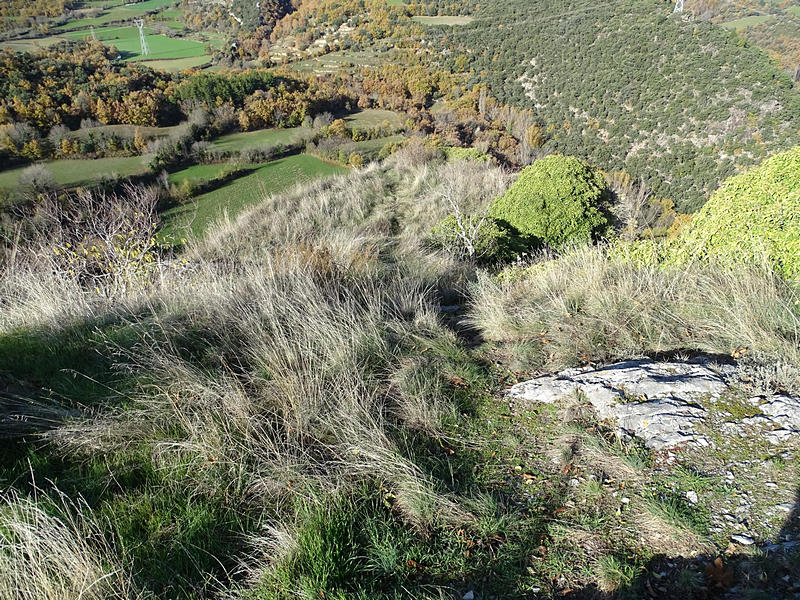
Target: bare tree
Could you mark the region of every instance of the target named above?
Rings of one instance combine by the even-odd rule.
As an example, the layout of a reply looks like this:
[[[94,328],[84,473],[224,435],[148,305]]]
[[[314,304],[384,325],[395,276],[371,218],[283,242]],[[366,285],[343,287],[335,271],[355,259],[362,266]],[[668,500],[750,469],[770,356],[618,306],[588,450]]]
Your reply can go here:
[[[492,199],[506,188],[505,176],[499,171],[488,171],[476,168],[467,162],[444,165],[439,172],[439,179],[431,191],[434,199],[446,203],[449,209],[449,215],[438,225],[441,241],[450,241],[444,244],[448,249],[463,258],[475,259],[492,250],[491,244],[485,244],[487,227],[490,223],[489,211]]]
[[[619,222],[622,236],[628,239],[635,239],[642,233],[655,227],[664,214],[664,207],[661,203],[654,201],[644,181],[640,179],[634,180],[626,173],[618,173],[612,175],[609,180],[609,187],[616,200],[614,211]]]

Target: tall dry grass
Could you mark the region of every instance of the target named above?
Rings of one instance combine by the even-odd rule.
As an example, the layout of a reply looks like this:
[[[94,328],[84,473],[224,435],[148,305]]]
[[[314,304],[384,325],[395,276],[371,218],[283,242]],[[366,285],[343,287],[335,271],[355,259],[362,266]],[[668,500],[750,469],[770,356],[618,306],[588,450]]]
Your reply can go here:
[[[797,389],[800,384],[800,296],[795,286],[777,277],[768,266],[739,268],[709,264],[694,264],[682,269],[665,269],[658,266],[643,266],[603,247],[585,247],[572,250],[555,260],[545,262],[503,278],[482,277],[476,285],[468,321],[489,341],[527,344],[533,350],[531,368],[558,369],[589,361],[601,362],[656,353],[700,351],[745,357],[741,366],[762,385]]]
[[[417,357],[419,345],[457,343],[438,317],[443,291],[468,278],[470,268],[445,255],[427,253],[423,237],[448,210],[441,189],[487,186],[485,194],[471,193],[470,202],[484,204],[507,177],[494,166],[442,163],[407,172],[389,165],[373,165],[345,177],[312,183],[282,195],[270,197],[235,220],[222,219],[203,239],[191,241],[179,268],[155,269],[146,284],[113,295],[98,293],[59,265],[43,244],[23,261],[6,264],[0,288],[0,333],[29,328],[55,332],[75,324],[95,328],[117,370],[137,385],[123,395],[109,389],[109,405],[71,417],[41,435],[60,455],[76,460],[145,452],[166,484],[198,499],[217,497],[269,523],[291,523],[297,496],[316,503],[335,490],[354,489],[364,482],[377,482],[391,494],[396,511],[409,525],[422,530],[441,520],[466,519],[466,514],[413,459],[414,439],[443,435],[442,422],[457,413],[454,403],[439,392],[438,373],[424,366],[429,357]],[[73,544],[80,527],[92,528],[90,517],[78,510],[70,523],[44,521],[33,501],[15,498],[13,508],[53,531],[53,543]],[[72,548],[86,563],[74,589],[91,599],[99,566],[119,562],[111,546],[98,546],[95,563],[84,546]],[[30,577],[21,582],[24,598],[35,597],[49,585],[59,589],[64,574],[26,562]],[[123,344],[102,332],[107,323],[125,327],[135,341]],[[254,547],[273,547],[278,541],[268,539],[273,527],[250,539]],[[0,578],[12,579],[12,563],[0,564]],[[258,572],[263,565],[247,563],[245,572]]]
[[[144,598],[134,589],[126,569],[114,557],[114,553],[89,515],[87,507],[60,497],[48,502],[50,510],[45,512],[40,502],[10,492],[0,495],[0,597],[9,600],[129,600]]]

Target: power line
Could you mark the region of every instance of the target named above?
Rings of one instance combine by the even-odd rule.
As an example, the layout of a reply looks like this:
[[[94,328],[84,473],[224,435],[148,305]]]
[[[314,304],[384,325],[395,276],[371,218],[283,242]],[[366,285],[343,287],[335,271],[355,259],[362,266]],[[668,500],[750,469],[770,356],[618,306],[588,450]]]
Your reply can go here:
[[[140,54],[143,56],[149,55],[149,49],[143,29],[144,25],[144,21],[141,19],[137,19],[139,20],[134,21],[139,30],[139,34],[141,50]]]

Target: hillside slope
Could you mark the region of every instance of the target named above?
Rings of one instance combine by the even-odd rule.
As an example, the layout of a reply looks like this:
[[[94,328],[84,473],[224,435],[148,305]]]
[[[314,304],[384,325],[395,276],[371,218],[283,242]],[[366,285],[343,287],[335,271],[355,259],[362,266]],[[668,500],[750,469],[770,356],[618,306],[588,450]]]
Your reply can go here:
[[[487,83],[495,95],[520,107],[534,109],[548,129],[547,149],[581,155],[608,170],[624,169],[644,179],[655,193],[672,199],[684,210],[697,209],[722,179],[776,151],[800,142],[800,99],[789,76],[779,70],[761,50],[749,47],[743,39],[713,24],[671,15],[668,3],[651,0],[629,0],[606,4],[587,0],[526,2],[514,0],[485,6],[472,24],[453,31],[451,68],[467,59],[472,83]]]

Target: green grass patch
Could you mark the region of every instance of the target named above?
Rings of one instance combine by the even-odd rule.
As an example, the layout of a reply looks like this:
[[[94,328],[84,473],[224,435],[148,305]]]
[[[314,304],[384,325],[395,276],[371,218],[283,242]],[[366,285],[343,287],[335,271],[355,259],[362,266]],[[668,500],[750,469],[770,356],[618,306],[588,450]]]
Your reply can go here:
[[[234,180],[217,189],[197,197],[189,204],[173,208],[163,213],[166,226],[164,232],[167,236],[177,234],[178,229],[189,227],[195,235],[201,235],[211,223],[225,212],[232,218],[247,207],[256,203],[268,194],[275,193],[288,188],[295,184],[319,177],[334,175],[346,172],[345,168],[325,162],[306,153],[276,160],[256,168],[248,174]]]
[[[401,124],[399,113],[390,110],[376,109],[367,109],[348,115],[345,119],[349,126],[360,129],[367,129],[381,126],[384,122],[388,122],[392,128],[399,128]]]
[[[142,9],[128,9],[122,5],[111,9],[96,17],[81,16],[71,19],[62,25],[52,28],[57,31],[66,31],[81,28],[88,30],[89,27],[100,27],[112,23],[124,21],[145,15],[146,11]]]
[[[136,156],[132,157],[117,157],[94,159],[66,159],[42,162],[51,172],[56,183],[63,187],[72,187],[97,183],[105,176],[114,175],[125,177],[146,173],[148,157]],[[26,167],[19,167],[14,169],[0,172],[0,188],[9,189],[17,189],[19,177]]]
[[[749,27],[753,27],[769,21],[774,18],[769,15],[755,15],[727,22],[722,24],[724,28],[737,31],[743,31]]]
[[[179,184],[184,181],[188,181],[192,183],[198,183],[203,181],[207,181],[219,176],[227,171],[236,168],[229,164],[206,164],[202,165],[194,165],[185,169],[171,173],[168,177],[169,182],[173,184]]]
[[[215,149],[227,152],[239,152],[250,149],[265,149],[275,147],[279,145],[286,145],[298,142],[309,130],[302,127],[294,128],[277,128],[235,133],[222,136],[212,142]]]
[[[463,25],[471,23],[474,19],[473,17],[469,16],[445,15],[440,16],[416,16],[412,17],[413,21],[426,25],[446,25],[450,26],[459,25]]]

